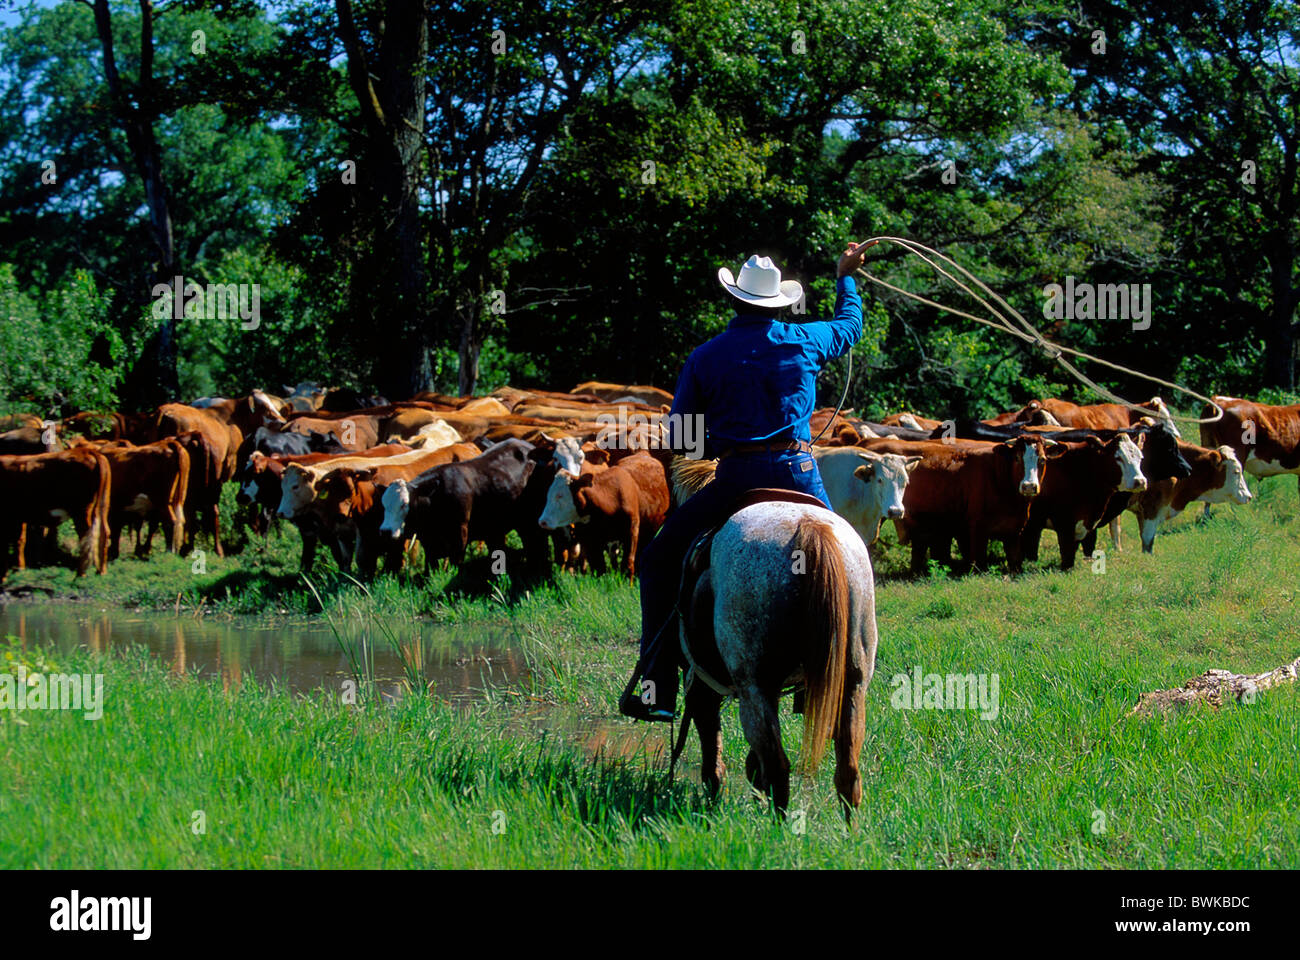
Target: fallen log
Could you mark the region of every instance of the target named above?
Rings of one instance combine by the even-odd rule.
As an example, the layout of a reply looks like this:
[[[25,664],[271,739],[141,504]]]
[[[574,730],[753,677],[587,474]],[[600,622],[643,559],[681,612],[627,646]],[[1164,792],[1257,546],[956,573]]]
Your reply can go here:
[[[1258,692],[1295,681],[1300,673],[1300,656],[1291,662],[1269,671],[1253,675],[1235,674],[1227,670],[1211,669],[1200,676],[1189,680],[1179,688],[1141,693],[1138,703],[1129,711],[1129,715],[1139,714],[1148,716],[1158,710],[1163,711],[1197,702],[1207,703],[1217,709],[1230,697],[1240,702],[1251,703]]]

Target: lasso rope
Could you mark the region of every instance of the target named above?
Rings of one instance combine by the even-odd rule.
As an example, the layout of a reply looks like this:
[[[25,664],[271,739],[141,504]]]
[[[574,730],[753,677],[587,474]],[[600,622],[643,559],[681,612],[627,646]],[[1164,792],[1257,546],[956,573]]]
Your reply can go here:
[[[1095,362],[1125,374],[1143,379],[1180,392],[1206,403],[1217,412],[1210,418],[1194,418],[1170,415],[1173,419],[1188,423],[1204,424],[1218,421],[1223,415],[1223,409],[1211,399],[1185,387],[1092,355],[1080,350],[1052,343],[1000,296],[966,269],[941,252],[909,239],[889,236],[877,236],[863,242],[868,246],[884,242],[896,245],[924,261],[988,310],[999,323],[934,301],[885,281],[860,267],[857,272],[870,281],[927,305],[999,330],[1035,346],[1099,396],[1133,410],[1149,414],[1151,409],[1130,402],[1116,395],[1091,379],[1064,358],[1064,354]],[[1012,315],[1024,330],[1018,329],[999,310],[925,254],[930,254],[951,265]]]

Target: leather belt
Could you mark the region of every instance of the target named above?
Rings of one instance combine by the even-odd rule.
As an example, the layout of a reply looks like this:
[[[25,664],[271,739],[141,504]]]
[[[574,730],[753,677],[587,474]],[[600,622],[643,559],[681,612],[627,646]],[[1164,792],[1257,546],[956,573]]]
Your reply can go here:
[[[793,451],[812,453],[812,445],[804,441],[791,440],[760,443],[738,444],[728,448],[719,454],[719,460],[733,455],[751,453],[775,453]]]

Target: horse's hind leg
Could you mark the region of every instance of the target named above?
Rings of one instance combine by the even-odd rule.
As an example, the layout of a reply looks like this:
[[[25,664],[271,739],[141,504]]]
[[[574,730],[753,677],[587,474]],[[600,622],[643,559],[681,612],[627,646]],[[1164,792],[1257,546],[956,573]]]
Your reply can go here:
[[[770,794],[776,810],[783,815],[789,801],[789,763],[781,742],[779,720],[775,700],[752,684],[743,691],[740,704],[740,717],[745,736],[752,749],[751,757],[757,755],[758,779],[751,777],[756,786]],[[751,765],[747,761],[747,773]]]
[[[688,706],[699,735],[702,755],[701,768],[702,780],[711,799],[717,796],[726,773],[726,769],[721,757],[721,747],[720,698],[712,691],[705,688],[703,683],[696,682],[688,695]]]
[[[835,782],[838,794],[844,804],[845,818],[850,819],[852,809],[860,806],[862,795],[862,784],[859,768],[859,759],[865,736],[866,655],[861,642],[851,636],[844,688],[837,728],[835,732],[836,756]]]

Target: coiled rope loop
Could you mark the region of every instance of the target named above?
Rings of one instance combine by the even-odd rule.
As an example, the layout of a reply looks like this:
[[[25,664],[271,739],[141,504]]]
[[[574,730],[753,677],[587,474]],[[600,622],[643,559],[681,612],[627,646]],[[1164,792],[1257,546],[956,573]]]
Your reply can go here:
[[[985,308],[998,322],[936,302],[888,282],[860,268],[857,272],[872,282],[929,306],[994,328],[1033,345],[1099,396],[1132,410],[1149,413],[1149,409],[1121,398],[1083,374],[1077,367],[1065,358],[1065,354],[1097,363],[1123,373],[1172,389],[1206,403],[1217,412],[1209,418],[1194,418],[1172,415],[1173,419],[1188,423],[1202,424],[1216,422],[1223,417],[1223,409],[1211,399],[1188,388],[1100,358],[1080,350],[1054,343],[1046,338],[1000,296],[970,272],[946,255],[914,240],[890,236],[878,236],[865,241],[866,245],[890,242],[922,260]],[[1019,324],[1020,330],[1001,311],[942,266],[932,257],[942,261],[959,272],[1011,315]]]

